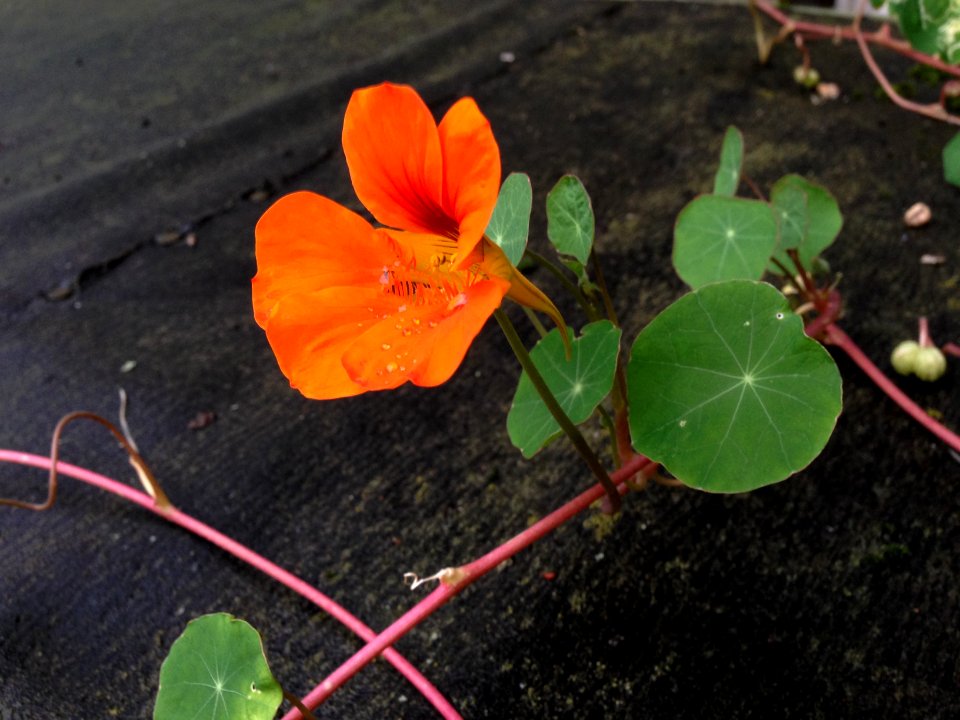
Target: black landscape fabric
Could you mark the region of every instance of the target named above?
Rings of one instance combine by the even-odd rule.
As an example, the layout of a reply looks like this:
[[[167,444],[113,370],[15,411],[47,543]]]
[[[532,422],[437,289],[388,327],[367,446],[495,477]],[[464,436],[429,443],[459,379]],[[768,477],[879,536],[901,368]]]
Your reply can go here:
[[[252,314],[253,227],[272,199],[307,188],[357,208],[339,142],[343,111],[352,89],[386,80],[414,84],[438,116],[463,94],[473,96],[494,127],[506,172],[529,172],[534,188],[533,247],[545,250],[543,197],[562,173],[577,173],[594,198],[600,256],[628,338],[685,290],[670,266],[673,221],[685,202],[710,189],[724,129],[735,123],[745,134],[747,171],[762,188],[792,171],[828,186],[846,216],[839,242],[826,253],[846,299],[843,326],[884,369],[892,346],[915,333],[917,315],[927,315],[938,341],[960,340],[960,194],[941,179],[940,151],[953,131],[880,100],[854,45],[815,44],[814,64],[842,90],[840,99],[818,105],[792,79],[796,50],[778,46],[767,68],[757,62],[750,17],[745,8],[665,3],[368,2],[13,2],[0,6],[0,415],[0,447],[45,454],[57,418],[79,408],[115,418],[119,385],[130,395],[129,423],[141,449],[174,503],[322,588],[375,629],[385,627],[423,595],[401,582],[406,570],[425,575],[483,554],[593,483],[589,473],[563,441],[525,463],[506,437],[505,417],[520,370],[493,322],[481,333],[450,383],[320,403],[289,389]],[[747,495],[721,496],[657,486],[626,499],[622,517],[605,525],[589,512],[478,582],[397,645],[467,718],[948,718],[960,716],[960,518],[958,461],[837,353],[846,407],[825,453],[797,477]],[[361,646],[357,638],[302,599],[204,542],[112,496],[65,478],[54,510],[40,514],[0,507],[0,719],[150,718],[161,661],[190,617],[221,610],[245,618],[261,631],[274,672],[289,691],[304,694]],[[436,712],[386,663],[376,661],[317,711],[321,718],[432,718]],[[65,434],[63,459],[135,483],[123,454],[102,427],[76,425]],[[957,363],[938,384],[897,379],[921,404],[960,424]],[[0,495],[42,499],[45,474],[7,464],[0,474]],[[919,199],[934,209],[930,226],[907,230],[901,214]],[[890,72],[908,78],[909,63],[882,56]],[[552,277],[535,271],[534,280],[560,298]],[[942,265],[920,264],[922,254],[942,255]]]

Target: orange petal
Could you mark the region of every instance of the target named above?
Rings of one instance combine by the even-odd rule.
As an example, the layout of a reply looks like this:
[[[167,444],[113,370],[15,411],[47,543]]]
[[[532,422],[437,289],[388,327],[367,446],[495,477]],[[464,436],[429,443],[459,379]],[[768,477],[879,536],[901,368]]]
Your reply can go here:
[[[471,343],[495,309],[499,306],[508,287],[506,282],[496,278],[478,282],[450,301],[427,305],[411,305],[371,327],[352,345],[343,358],[343,364],[352,379],[371,390],[393,388],[408,380],[419,386],[436,386],[448,380],[460,365]]]
[[[443,159],[443,210],[457,220],[459,227],[459,258],[466,258],[482,237],[494,209],[499,191],[501,170],[499,151],[488,120],[480,111],[472,98],[463,98],[453,105],[441,121],[438,129]]]
[[[263,323],[267,336],[282,371],[292,386],[310,399],[332,399],[356,395],[371,389],[354,381],[345,369],[342,360],[343,356],[364,332],[382,322],[382,318],[395,310],[396,298],[384,294],[377,287],[365,290],[352,288],[332,288],[311,292],[289,294],[274,305]]]
[[[421,232],[444,234],[456,229],[455,223],[444,214],[442,207],[443,162],[437,125],[425,103],[412,87],[386,83],[354,91],[348,106],[344,120],[342,140],[348,166],[357,197],[379,222],[390,227]]]
[[[367,221],[351,211],[324,197],[308,192],[298,192],[281,198],[266,211],[256,226],[256,254],[258,271],[253,281],[253,302],[256,321],[263,328],[274,306],[289,295],[300,295],[337,286],[377,287],[384,270],[398,260],[398,247],[389,237],[374,230]]]

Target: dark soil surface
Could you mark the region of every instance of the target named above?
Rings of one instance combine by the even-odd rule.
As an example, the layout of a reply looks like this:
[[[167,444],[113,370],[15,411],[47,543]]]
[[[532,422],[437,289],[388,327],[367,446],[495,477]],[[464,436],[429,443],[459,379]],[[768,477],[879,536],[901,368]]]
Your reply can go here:
[[[526,463],[508,443],[504,420],[519,369],[493,323],[480,335],[453,381],[433,390],[412,388],[328,403],[309,402],[288,388],[250,311],[254,224],[272,197],[306,187],[355,205],[339,145],[339,124],[352,88],[388,79],[415,84],[439,115],[460,95],[471,94],[491,120],[508,170],[528,171],[535,186],[534,247],[544,248],[542,198],[561,173],[577,172],[595,199],[600,256],[629,337],[685,289],[670,268],[673,218],[694,195],[710,189],[723,130],[734,123],[745,133],[747,171],[763,188],[792,171],[829,186],[846,216],[841,239],[827,254],[846,300],[843,326],[880,365],[925,313],[939,342],[960,340],[960,194],[941,180],[940,151],[953,132],[880,100],[854,46],[814,45],[814,65],[843,90],[840,100],[816,106],[791,78],[796,51],[778,47],[768,68],[757,65],[749,16],[744,8],[648,3],[389,2],[333,3],[179,2],[165,0],[148,12],[81,13],[72,2],[43,15],[26,2],[0,9],[7,80],[0,89],[0,446],[43,454],[58,417],[77,408],[115,417],[118,385],[131,394],[130,427],[174,503],[321,587],[375,628],[383,628],[419,598],[400,581],[405,570],[423,574],[471,560],[590,485],[589,474],[561,442]],[[901,412],[843,357],[836,357],[844,379],[845,411],[824,454],[795,478],[745,496],[722,496],[658,487],[627,498],[621,518],[601,532],[594,516],[574,521],[466,591],[397,645],[470,718],[950,718],[960,716],[960,463]],[[303,600],[178,528],[91,488],[66,479],[56,508],[45,515],[0,508],[0,719],[150,718],[160,662],[190,617],[217,610],[242,615],[262,631],[275,673],[291,691],[305,693],[360,646],[356,638]],[[317,711],[322,718],[431,718],[435,713],[388,664],[378,661]],[[63,459],[133,482],[129,466],[101,428],[76,426],[66,434]],[[922,405],[960,423],[960,370],[956,362],[937,384],[898,381]],[[40,499],[43,473],[6,466],[0,493]],[[935,219],[923,229],[905,229],[902,212],[918,199],[930,204]],[[164,231],[195,232],[196,244],[156,242]],[[909,64],[882,55],[891,73],[908,78]],[[217,418],[201,430],[188,424],[206,410]],[[945,256],[942,265],[920,264],[925,252]],[[556,297],[550,277],[534,277]]]

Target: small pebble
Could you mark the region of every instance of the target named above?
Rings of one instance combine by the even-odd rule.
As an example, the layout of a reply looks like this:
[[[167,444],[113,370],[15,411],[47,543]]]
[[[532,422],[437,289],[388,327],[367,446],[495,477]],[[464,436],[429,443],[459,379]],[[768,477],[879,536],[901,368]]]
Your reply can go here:
[[[156,234],[154,237],[155,244],[162,246],[170,246],[180,241],[182,234],[176,230],[168,230]]]
[[[45,297],[51,301],[62,301],[70,298],[75,293],[75,287],[73,283],[64,283],[45,292]]]
[[[834,100],[840,97],[840,88],[836,83],[828,82],[821,82],[816,85],[816,92],[818,96],[824,100]]]
[[[188,423],[188,429],[193,430],[200,430],[212,424],[216,419],[216,414],[211,411],[202,411],[197,413],[195,417],[190,421]]]
[[[929,206],[922,202],[917,202],[910,207],[904,214],[903,219],[904,223],[909,227],[920,227],[930,222],[932,215]]]

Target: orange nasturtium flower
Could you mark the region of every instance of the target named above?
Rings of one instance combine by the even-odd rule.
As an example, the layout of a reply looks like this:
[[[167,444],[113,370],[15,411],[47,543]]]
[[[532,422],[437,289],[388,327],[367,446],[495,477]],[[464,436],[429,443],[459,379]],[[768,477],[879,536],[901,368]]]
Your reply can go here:
[[[283,373],[304,396],[317,399],[347,397],[368,391],[394,388],[408,381],[421,386],[441,385],[455,372],[475,336],[506,295],[557,318],[555,306],[511,265],[501,250],[483,236],[497,199],[501,174],[499,151],[488,122],[470,97],[457,101],[438,125],[420,96],[411,87],[385,84],[354,91],[345,113],[342,141],[352,182],[359,199],[382,226],[376,228],[354,212],[322,196],[302,191],[281,198],[266,211],[256,226],[257,273],[252,282],[255,319],[265,332]]]

